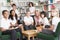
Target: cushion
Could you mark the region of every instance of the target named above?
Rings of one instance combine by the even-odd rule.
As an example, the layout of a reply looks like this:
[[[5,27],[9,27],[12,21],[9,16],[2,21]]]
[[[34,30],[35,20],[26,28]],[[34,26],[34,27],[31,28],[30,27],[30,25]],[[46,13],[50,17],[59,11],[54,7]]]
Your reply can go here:
[[[2,35],[1,36],[2,32],[0,30],[0,39]]]
[[[38,33],[37,37],[40,38],[44,39],[45,40],[54,40],[55,37],[52,35],[44,34],[42,33]]]
[[[9,40],[10,38],[10,36],[8,35],[2,35],[2,40]]]
[[[55,34],[54,35],[55,37],[59,36],[60,32],[60,23],[59,21]]]
[[[2,36],[2,40],[9,40],[10,39],[10,35],[2,35],[1,38]],[[18,31],[16,36],[17,36],[18,39],[20,37],[20,33]]]

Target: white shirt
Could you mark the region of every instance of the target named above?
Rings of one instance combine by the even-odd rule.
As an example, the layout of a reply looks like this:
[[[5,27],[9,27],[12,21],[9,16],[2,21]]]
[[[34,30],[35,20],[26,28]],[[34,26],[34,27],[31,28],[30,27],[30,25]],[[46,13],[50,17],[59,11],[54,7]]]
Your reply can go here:
[[[35,7],[30,7],[29,10],[31,13],[31,15],[35,15],[33,12],[35,11]]]
[[[49,21],[48,21],[47,17],[46,17],[42,19],[43,24],[46,25],[50,25]]]
[[[59,19],[60,21],[60,16]]]
[[[15,20],[11,20],[10,18],[10,24],[11,22],[14,26],[16,22],[16,21],[15,17],[12,18]]]
[[[10,25],[10,20],[7,19],[7,20],[4,18],[2,18],[1,21],[1,26],[0,27],[4,28],[5,29],[9,29]]]
[[[52,25],[54,25],[53,33],[54,32],[55,32],[58,24],[60,21],[58,17],[53,17],[52,21]]]
[[[27,23],[32,24],[33,23],[33,19],[34,18],[30,17],[25,16],[24,18],[24,22]],[[25,23],[25,25],[26,25],[26,24]]]

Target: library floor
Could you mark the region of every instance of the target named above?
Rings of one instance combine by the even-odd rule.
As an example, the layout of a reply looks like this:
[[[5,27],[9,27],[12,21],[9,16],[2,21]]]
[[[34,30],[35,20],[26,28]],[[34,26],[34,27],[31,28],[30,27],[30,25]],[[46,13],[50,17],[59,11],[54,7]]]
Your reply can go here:
[[[59,33],[59,37],[58,37],[54,40],[60,40],[60,35]],[[42,40],[44,39],[39,39],[35,38],[35,40]],[[28,40],[26,39],[28,38],[24,39],[22,40]],[[32,40],[32,39],[31,38],[31,40]]]
[[[39,39],[35,38],[34,40],[42,40],[44,39]],[[60,40],[60,35],[59,38],[54,39],[56,40]],[[27,40],[27,38],[22,39],[25,40]],[[30,40],[32,40],[31,38]]]
[[[36,38],[33,40],[43,40],[41,39],[36,39]],[[24,39],[22,40],[26,40],[28,39]],[[32,40],[31,38],[30,40]]]
[[[39,39],[35,38],[34,40],[41,40],[43,39]],[[27,40],[27,38],[22,39],[25,40]],[[19,40],[18,38],[17,40]],[[30,40],[32,40],[31,38]]]

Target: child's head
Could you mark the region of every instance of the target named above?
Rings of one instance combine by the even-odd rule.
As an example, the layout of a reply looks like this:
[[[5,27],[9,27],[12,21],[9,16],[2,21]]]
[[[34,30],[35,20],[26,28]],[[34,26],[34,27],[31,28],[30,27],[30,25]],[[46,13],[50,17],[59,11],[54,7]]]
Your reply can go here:
[[[12,10],[10,11],[10,15],[15,16],[15,12],[16,11]]]
[[[29,2],[29,7],[30,7],[34,6],[33,2]]]
[[[40,11],[38,10],[35,11],[35,16],[40,16]]]
[[[2,14],[4,18],[8,18],[9,16],[9,12],[7,10],[3,10],[2,13]]]
[[[43,10],[41,13],[41,17],[43,18],[46,17],[46,14]]]
[[[15,9],[16,9],[16,4],[12,4],[12,8]]]
[[[30,16],[30,11],[27,11],[26,16]]]

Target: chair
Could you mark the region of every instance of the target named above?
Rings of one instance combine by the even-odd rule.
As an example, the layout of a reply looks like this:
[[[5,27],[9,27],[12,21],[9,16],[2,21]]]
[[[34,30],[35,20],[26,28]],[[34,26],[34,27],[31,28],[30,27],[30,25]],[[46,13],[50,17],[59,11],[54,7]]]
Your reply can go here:
[[[59,22],[55,33],[53,34],[55,35],[51,35],[40,33],[38,33],[37,36],[38,38],[42,38],[44,40],[58,40],[59,35],[60,31],[60,22]]]
[[[10,35],[2,35],[2,32],[0,30],[0,39],[3,40],[10,40]],[[16,37],[17,35],[17,40],[20,36],[20,33],[18,31]]]
[[[0,40],[1,40],[1,30],[0,32]]]

